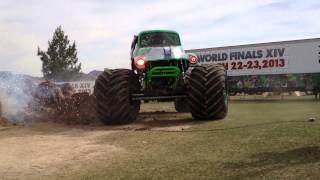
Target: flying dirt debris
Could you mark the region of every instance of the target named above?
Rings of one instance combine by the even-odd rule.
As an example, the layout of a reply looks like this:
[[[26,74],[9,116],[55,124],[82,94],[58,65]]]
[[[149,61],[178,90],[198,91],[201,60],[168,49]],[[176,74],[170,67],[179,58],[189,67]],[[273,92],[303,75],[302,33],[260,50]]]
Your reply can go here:
[[[29,109],[45,116],[49,119],[55,121],[62,121],[68,124],[88,124],[92,123],[95,119],[95,109],[94,104],[95,97],[85,92],[80,93],[76,93],[75,89],[68,83],[61,84],[58,85],[51,81],[44,81],[39,84],[35,91],[33,95],[33,101],[31,101],[29,105]]]

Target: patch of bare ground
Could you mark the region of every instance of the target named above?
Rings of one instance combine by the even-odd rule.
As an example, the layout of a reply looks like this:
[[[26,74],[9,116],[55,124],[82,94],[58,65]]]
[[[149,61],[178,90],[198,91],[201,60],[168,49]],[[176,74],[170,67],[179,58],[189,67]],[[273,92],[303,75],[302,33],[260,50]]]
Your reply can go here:
[[[126,151],[120,147],[119,147],[98,141],[99,137],[107,135],[113,132],[96,129],[94,130],[76,129],[63,127],[56,124],[44,123],[37,123],[32,127],[26,128],[24,127],[14,126],[10,128],[0,128],[0,173],[2,178],[11,179],[31,179],[35,177],[43,177],[55,174],[62,174],[68,173],[101,161],[107,161],[114,157]]]
[[[110,126],[105,126],[96,119],[90,120],[90,124],[83,120],[74,122],[73,118],[77,118],[74,114],[68,115],[61,114],[57,117],[55,113],[52,114],[48,113],[29,114],[26,118],[26,123],[18,126],[12,126],[0,127],[0,175],[8,179],[31,179],[53,175],[61,177],[86,167],[91,168],[100,161],[105,163],[112,159],[121,157],[126,153],[126,149],[100,140],[111,133],[125,131],[182,131],[198,123],[193,120],[190,114],[186,113],[178,113],[174,111],[173,103],[146,103],[141,105],[141,111],[136,121],[128,125]],[[85,125],[80,122],[86,122]],[[7,120],[2,122],[8,122]]]
[[[203,122],[196,121],[192,118],[190,113],[179,113],[175,111],[174,106],[172,102],[151,102],[149,103],[142,103],[140,112],[137,120],[133,123],[127,125],[115,126],[108,126],[105,128],[112,130],[123,130],[144,131],[182,131],[187,129],[195,125]]]

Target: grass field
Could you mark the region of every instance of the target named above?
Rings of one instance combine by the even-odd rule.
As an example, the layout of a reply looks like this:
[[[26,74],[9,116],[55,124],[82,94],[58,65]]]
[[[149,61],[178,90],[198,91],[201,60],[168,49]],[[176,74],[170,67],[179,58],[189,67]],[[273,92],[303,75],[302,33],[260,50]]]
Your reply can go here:
[[[115,156],[108,161],[85,167],[80,171],[62,177],[70,179],[319,179],[320,175],[320,102],[312,101],[254,101],[232,101],[230,104],[228,117],[223,121],[203,122],[182,131],[154,131],[150,130],[140,131],[117,131],[99,138],[99,143],[106,143],[121,147],[127,150],[120,156]],[[180,121],[189,121],[190,116],[186,115]],[[173,106],[169,103],[161,103],[160,106]],[[313,123],[308,120],[312,117],[317,118]],[[144,106],[156,106],[153,104],[144,104]]]

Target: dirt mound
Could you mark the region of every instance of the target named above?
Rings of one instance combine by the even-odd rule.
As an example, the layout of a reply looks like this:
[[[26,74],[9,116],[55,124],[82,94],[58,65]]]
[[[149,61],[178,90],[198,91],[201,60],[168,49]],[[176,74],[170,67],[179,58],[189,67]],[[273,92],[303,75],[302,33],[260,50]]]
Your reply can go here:
[[[45,82],[41,82],[36,89],[33,95],[34,99],[33,98],[35,108],[40,108],[45,107],[52,106],[59,102],[64,98],[61,88],[59,87],[51,81],[43,81]]]
[[[2,117],[2,104],[0,100],[0,117]]]
[[[94,96],[90,96],[89,93],[77,93],[72,95],[70,99],[65,99],[58,108],[58,113],[56,117],[60,120],[58,121],[62,121],[68,124],[85,124],[83,125],[95,123],[97,122],[95,107],[95,98]]]
[[[95,97],[90,95],[86,92],[82,93],[76,93],[75,89],[68,83],[60,85],[54,83],[50,81],[41,82],[35,92],[33,101],[30,105],[30,109],[36,114],[41,114],[40,118],[51,121],[56,122],[61,122],[72,125],[79,124],[85,124],[83,125],[91,124],[96,122],[95,107]]]
[[[7,119],[2,117],[2,104],[0,100],[0,126],[8,126],[9,124],[9,123]]]
[[[0,126],[8,126],[12,124],[6,119],[7,118],[2,117],[0,117]]]

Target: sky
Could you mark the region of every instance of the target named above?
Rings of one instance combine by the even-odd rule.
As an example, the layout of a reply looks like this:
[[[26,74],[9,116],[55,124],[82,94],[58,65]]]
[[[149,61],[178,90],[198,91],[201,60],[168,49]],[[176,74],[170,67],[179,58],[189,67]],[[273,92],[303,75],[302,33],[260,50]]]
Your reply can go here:
[[[102,70],[106,68],[129,68],[131,64],[129,58],[130,46],[133,36],[142,30],[157,29],[172,29],[180,33],[184,49],[204,48],[277,41],[320,37],[320,0],[314,0],[200,0],[186,0],[182,1],[172,0],[60,0],[0,0],[0,71],[9,71],[20,74],[27,74],[35,76],[42,76],[40,59],[37,55],[37,47],[45,51],[55,29],[61,25],[70,40],[76,42],[79,60],[82,64],[82,71],[87,73],[93,70]]]

